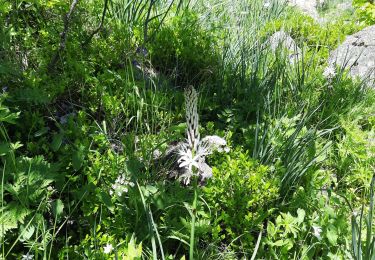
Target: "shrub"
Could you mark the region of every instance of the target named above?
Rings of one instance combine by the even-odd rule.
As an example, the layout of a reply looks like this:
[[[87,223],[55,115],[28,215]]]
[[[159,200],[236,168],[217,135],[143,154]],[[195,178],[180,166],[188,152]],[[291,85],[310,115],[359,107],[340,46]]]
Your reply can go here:
[[[277,197],[279,180],[273,175],[269,167],[260,164],[256,161],[250,158],[249,153],[238,148],[228,154],[221,160],[216,159],[215,164],[217,167],[213,168],[214,177],[203,190],[204,192],[204,198],[209,206],[212,217],[212,237],[213,241],[225,243],[226,245],[237,249],[241,248],[245,252],[250,254],[259,231],[259,226],[261,226],[264,220],[273,210],[273,203]]]
[[[353,0],[353,4],[356,9],[357,14],[362,22],[365,24],[370,25],[375,24],[375,2],[372,0]]]

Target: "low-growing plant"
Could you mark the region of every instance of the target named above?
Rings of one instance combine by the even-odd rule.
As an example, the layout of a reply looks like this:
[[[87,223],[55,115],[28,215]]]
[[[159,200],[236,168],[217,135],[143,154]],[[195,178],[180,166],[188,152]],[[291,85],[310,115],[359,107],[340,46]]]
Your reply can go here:
[[[361,21],[366,24],[369,25],[375,24],[375,4],[373,0],[353,0],[353,4],[356,9],[356,11]]]
[[[369,204],[366,214],[364,211],[364,205],[362,205],[360,213],[353,213],[352,220],[352,249],[353,255],[355,260],[370,259],[375,259],[375,246],[374,221],[374,215],[375,185],[375,175],[373,175],[370,185],[369,198]],[[365,227],[366,231],[365,236],[365,240],[362,242],[364,229],[362,228],[364,227],[363,222],[365,223]]]

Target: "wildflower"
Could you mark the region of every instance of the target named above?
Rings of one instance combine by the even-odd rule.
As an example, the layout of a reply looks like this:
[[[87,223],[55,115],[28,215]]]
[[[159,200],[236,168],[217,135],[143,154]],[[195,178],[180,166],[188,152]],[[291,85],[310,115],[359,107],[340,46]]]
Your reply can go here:
[[[104,252],[105,254],[109,254],[113,249],[113,248],[112,244],[108,244],[107,242],[107,244],[104,248]]]
[[[196,156],[193,156],[193,152],[185,145],[182,145],[181,149],[179,151],[180,158],[178,159],[179,167],[182,168],[186,167],[189,171],[193,171],[192,170],[193,165],[194,167],[199,168],[198,161],[197,161],[200,155],[199,156],[199,152]]]
[[[199,117],[197,111],[197,103],[198,97],[197,93],[193,87],[189,87],[185,92],[186,117],[187,125],[187,140],[179,146],[178,153],[179,157],[177,161],[178,165],[182,172],[179,177],[183,181],[185,185],[189,184],[191,178],[194,174],[194,169],[197,169],[197,174],[201,180],[212,177],[212,169],[205,161],[205,156],[212,154],[215,150],[220,152],[224,151],[228,152],[229,150],[224,139],[218,136],[207,136],[200,140],[200,137],[198,129],[198,121]]]
[[[329,66],[327,67],[326,67],[323,73],[323,75],[326,79],[330,80],[334,78],[336,76],[336,72],[334,67],[333,66]]]
[[[34,256],[34,255],[29,254],[29,251],[26,255],[22,255],[22,256],[21,260],[32,260]]]
[[[264,8],[269,8],[271,4],[269,1],[265,1],[263,5]]]
[[[115,194],[120,197],[123,193],[127,193],[129,191],[128,186],[133,187],[135,186],[134,183],[129,180],[125,175],[126,174],[120,174],[115,181],[115,183],[111,185],[111,190],[110,188],[109,193],[112,197],[113,194]]]
[[[322,230],[321,227],[317,226],[312,226],[313,230],[313,235],[319,239],[321,239],[321,234]]]

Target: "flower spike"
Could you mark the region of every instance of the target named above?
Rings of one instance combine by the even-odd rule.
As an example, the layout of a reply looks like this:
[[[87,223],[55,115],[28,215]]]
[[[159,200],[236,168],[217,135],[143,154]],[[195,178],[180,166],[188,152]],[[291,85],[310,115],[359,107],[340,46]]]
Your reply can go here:
[[[186,115],[187,129],[187,133],[188,143],[190,147],[190,149],[196,151],[199,141],[200,136],[199,135],[199,128],[198,130],[199,124],[199,118],[197,110],[198,96],[197,92],[196,91],[193,86],[189,86],[189,87],[185,89],[185,97]]]

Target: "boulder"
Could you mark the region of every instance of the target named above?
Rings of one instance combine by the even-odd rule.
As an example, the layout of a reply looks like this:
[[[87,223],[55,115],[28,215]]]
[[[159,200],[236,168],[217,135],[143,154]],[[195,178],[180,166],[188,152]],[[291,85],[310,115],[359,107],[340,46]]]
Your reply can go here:
[[[291,63],[295,63],[300,57],[302,53],[301,49],[299,48],[293,38],[287,33],[283,31],[278,31],[271,35],[267,42],[271,50],[274,52],[279,48],[285,49],[288,53],[289,59]]]
[[[342,44],[335,50],[331,53],[328,62],[330,66],[341,66],[339,67],[350,69],[350,75],[353,77],[358,77],[363,80],[369,80],[368,82],[373,85],[375,82],[375,25],[366,28],[352,35],[348,36]]]

